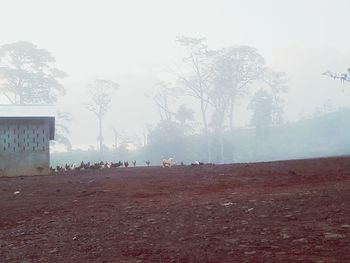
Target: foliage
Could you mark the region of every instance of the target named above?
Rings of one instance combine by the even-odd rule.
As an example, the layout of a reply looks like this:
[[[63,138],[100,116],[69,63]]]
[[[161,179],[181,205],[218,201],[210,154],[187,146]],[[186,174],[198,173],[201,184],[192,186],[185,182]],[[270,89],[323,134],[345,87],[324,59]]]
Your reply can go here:
[[[235,47],[225,48],[218,51],[214,61],[214,65],[213,68],[215,73],[213,78],[214,86],[213,90],[211,94],[213,99],[216,110],[220,112],[215,115],[219,116],[223,115],[227,112],[227,115],[229,122],[231,132],[233,129],[234,107],[237,99],[241,96],[246,96],[254,81],[258,80],[261,76],[264,70],[265,64],[263,57],[258,53],[256,49],[248,46],[237,46]],[[224,122],[224,116],[223,116],[221,122]]]
[[[190,122],[194,121],[194,110],[191,110],[193,109],[187,107],[186,104],[181,104],[177,110],[175,114],[175,118],[179,123],[184,130],[185,133],[192,131],[192,127],[190,123]]]
[[[283,72],[279,72],[268,70],[267,69],[262,77],[262,80],[267,84],[271,91],[273,102],[272,123],[276,125],[282,124],[283,120],[282,116],[283,112],[283,102],[284,102],[281,96],[282,94],[287,92],[288,90],[288,79],[285,73]]]
[[[59,96],[65,95],[65,90],[59,79],[65,78],[67,74],[51,65],[56,61],[50,52],[45,49],[41,49],[32,43],[24,41],[19,41],[14,43],[4,45],[0,47],[0,77],[2,85],[0,85],[0,94],[6,97],[9,103],[22,105],[27,104],[51,104],[56,102]],[[70,151],[71,145],[69,138],[69,134],[68,124],[72,119],[68,113],[58,112],[56,127],[56,138],[53,143],[63,144]]]
[[[47,104],[56,102],[58,97],[65,94],[65,90],[63,86],[58,80],[67,76],[67,74],[51,65],[55,60],[53,56],[45,49],[40,49],[35,45],[29,42],[21,41],[4,45],[0,47],[0,77],[4,80],[4,84],[1,86],[0,93],[7,98],[10,103],[15,104]]]
[[[181,155],[183,150],[184,144],[185,134],[183,129],[180,125],[175,122],[171,121],[160,121],[156,127],[149,133],[148,138],[148,143],[145,150],[149,153],[153,153],[159,158],[167,158]]]
[[[252,125],[256,127],[256,133],[258,138],[264,142],[267,138],[268,134],[268,130],[272,123],[273,103],[272,95],[265,90],[259,89],[254,95],[247,109],[251,109],[253,112],[252,121],[251,119]]]

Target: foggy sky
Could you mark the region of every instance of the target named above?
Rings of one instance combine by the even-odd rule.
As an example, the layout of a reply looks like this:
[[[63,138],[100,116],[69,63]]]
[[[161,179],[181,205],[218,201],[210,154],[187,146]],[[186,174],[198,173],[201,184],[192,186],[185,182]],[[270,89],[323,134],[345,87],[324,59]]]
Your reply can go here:
[[[105,136],[107,144],[112,144],[111,125],[125,133],[142,135],[146,123],[154,124],[159,120],[154,103],[144,96],[154,90],[154,84],[162,79],[167,68],[177,63],[183,55],[183,49],[175,42],[176,36],[207,37],[209,46],[214,49],[232,45],[249,45],[255,47],[266,58],[267,65],[278,71],[285,71],[290,79],[289,92],[285,99],[285,120],[294,121],[305,115],[309,115],[318,107],[322,108],[325,104],[331,107],[350,106],[350,88],[344,87],[339,83],[321,75],[326,70],[341,72],[346,70],[350,65],[350,41],[347,31],[350,0],[310,0],[306,1],[268,0],[201,0],[150,0],[100,1],[38,0],[1,0],[0,5],[0,45],[21,40],[30,41],[42,48],[49,50],[57,60],[56,66],[70,75],[63,82],[68,94],[59,101],[59,107],[72,113],[75,120],[71,125],[72,132],[71,138],[74,145],[96,145],[97,129],[97,119],[83,107],[82,102],[88,101],[87,84],[97,78],[110,79],[120,84],[105,120]],[[238,110],[236,126],[246,125],[250,121],[244,100]],[[197,105],[193,103],[192,108],[198,110]]]

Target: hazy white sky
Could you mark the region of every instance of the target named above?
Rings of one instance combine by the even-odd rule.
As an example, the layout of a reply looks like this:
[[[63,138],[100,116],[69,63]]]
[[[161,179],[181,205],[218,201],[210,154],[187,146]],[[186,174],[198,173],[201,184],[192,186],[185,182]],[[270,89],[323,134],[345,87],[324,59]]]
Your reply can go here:
[[[82,102],[88,99],[86,84],[96,78],[108,78],[120,83],[120,90],[116,92],[111,111],[106,119],[106,140],[111,141],[110,124],[128,133],[141,134],[145,123],[154,123],[159,119],[151,101],[147,100],[144,95],[152,90],[165,68],[175,63],[182,55],[182,51],[175,41],[176,36],[183,35],[208,38],[209,47],[214,48],[240,44],[255,46],[274,69],[285,71],[290,79],[290,91],[286,101],[286,119],[293,120],[298,119],[302,110],[307,114],[326,103],[336,107],[350,104],[350,90],[343,92],[340,84],[321,75],[325,70],[344,71],[350,64],[350,38],[348,32],[348,16],[350,8],[350,1],[346,0],[180,0],[128,0],[122,1],[90,0],[0,0],[0,45],[20,40],[30,41],[42,48],[48,49],[56,57],[58,67],[70,75],[64,82],[68,93],[60,102],[60,106],[73,113],[76,121],[72,125],[72,139],[75,144],[95,144],[97,134],[91,114],[82,106]],[[250,121],[243,105],[239,112],[236,123],[242,125]]]

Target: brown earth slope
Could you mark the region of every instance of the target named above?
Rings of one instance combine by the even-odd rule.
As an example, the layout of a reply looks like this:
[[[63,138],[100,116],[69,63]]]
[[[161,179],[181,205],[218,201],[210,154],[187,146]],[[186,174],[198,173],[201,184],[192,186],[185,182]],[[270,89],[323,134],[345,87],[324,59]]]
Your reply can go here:
[[[219,165],[208,165],[197,167],[186,167],[178,166],[170,168],[151,167],[129,168],[119,168],[94,172],[90,171],[74,172],[58,175],[9,178],[0,178],[0,262],[320,262],[350,262],[350,157],[249,164]]]

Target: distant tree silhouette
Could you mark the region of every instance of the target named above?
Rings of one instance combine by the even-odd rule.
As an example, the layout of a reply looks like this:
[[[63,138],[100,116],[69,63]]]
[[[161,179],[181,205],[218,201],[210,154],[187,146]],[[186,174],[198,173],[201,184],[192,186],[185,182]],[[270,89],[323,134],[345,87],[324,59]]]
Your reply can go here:
[[[90,111],[94,113],[98,119],[98,124],[99,134],[98,138],[100,153],[103,149],[103,132],[102,134],[103,128],[102,122],[103,120],[103,116],[107,113],[109,105],[112,99],[112,94],[119,86],[118,84],[110,80],[97,79],[93,83],[89,85],[89,90],[91,97],[91,102],[85,103],[85,107]]]
[[[236,101],[240,96],[245,96],[253,83],[261,77],[264,71],[265,63],[264,59],[255,48],[248,46],[233,46],[235,47],[225,48],[217,52],[214,65],[213,67],[215,71],[214,78],[214,88],[218,90],[219,93],[223,93],[226,99],[221,101],[226,104],[230,130],[232,133],[233,129],[234,109]]]
[[[337,79],[341,81],[341,83],[348,82],[346,83],[350,83],[350,67],[349,69],[348,67],[347,72],[343,73],[334,73],[330,71],[327,71],[322,74],[328,76],[334,79]]]
[[[286,73],[273,71],[267,69],[264,73],[262,77],[262,79],[268,86],[271,91],[273,102],[272,123],[276,125],[280,125],[283,121],[282,115],[283,113],[283,102],[284,102],[281,96],[282,93],[286,93],[288,90],[288,79]]]
[[[274,109],[273,99],[272,95],[265,90],[261,89],[254,93],[253,97],[248,107],[248,109],[252,110],[253,112],[252,120],[251,121],[252,125],[256,127],[256,133],[258,138],[263,141],[267,139],[269,127],[271,126],[273,118],[273,107]]]
[[[56,102],[59,96],[65,95],[65,90],[63,86],[58,80],[67,77],[66,73],[58,69],[53,66],[55,59],[48,50],[39,48],[31,42],[23,41],[19,41],[9,44],[5,44],[0,47],[0,94],[6,98],[10,104],[16,104],[20,105],[31,104],[52,104]],[[56,132],[56,137],[54,142],[62,144],[69,150],[71,150],[71,143],[69,139],[69,133],[68,123],[73,119],[69,113],[60,111],[57,115]]]
[[[212,73],[211,63],[214,52],[209,50],[206,42],[206,38],[195,38],[183,36],[177,38],[177,42],[185,48],[187,54],[183,61],[188,70],[187,72],[178,74],[178,81],[182,88],[184,94],[200,101],[200,109],[207,145],[207,160],[209,163],[211,159],[210,148],[209,134],[208,117],[207,117],[209,102],[210,84]]]
[[[65,90],[63,86],[58,80],[67,76],[66,73],[52,66],[55,61],[54,57],[45,49],[40,49],[31,42],[19,41],[14,43],[4,45],[0,47],[0,78],[3,82],[0,88],[0,94],[6,97],[11,104],[48,104],[56,102],[59,95],[65,95]]]

